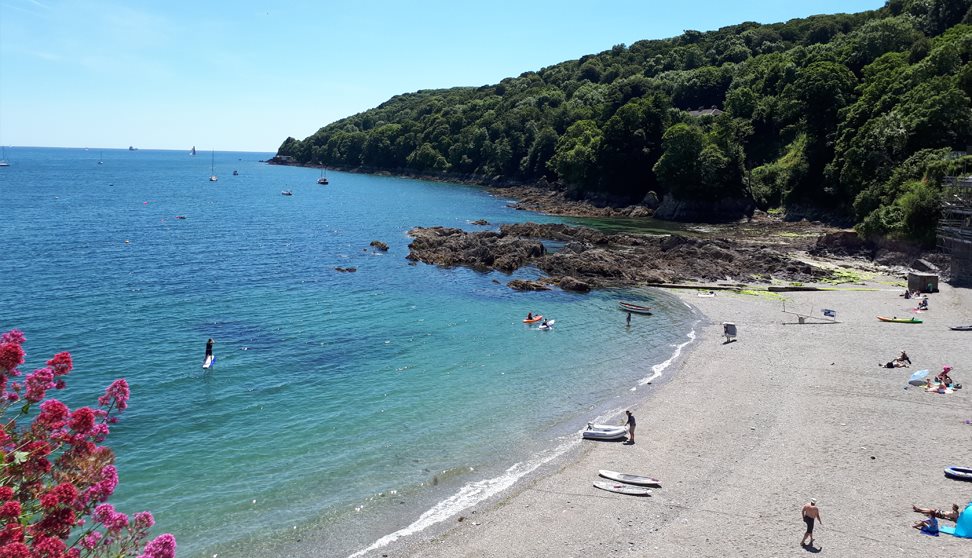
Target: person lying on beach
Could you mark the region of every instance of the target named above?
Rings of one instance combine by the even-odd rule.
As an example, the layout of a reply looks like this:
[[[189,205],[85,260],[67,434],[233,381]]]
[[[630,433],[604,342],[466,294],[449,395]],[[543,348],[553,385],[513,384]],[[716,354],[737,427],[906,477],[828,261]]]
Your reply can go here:
[[[935,517],[941,519],[953,521],[957,521],[960,514],[960,510],[958,504],[952,504],[952,508],[951,511],[945,511],[941,509],[919,507],[913,504],[913,510],[918,513],[931,517]]]
[[[879,365],[886,368],[891,368],[908,367],[911,363],[910,357],[906,353],[903,349],[899,356],[893,360],[883,365]]]
[[[919,530],[923,533],[937,536],[939,532],[938,520],[934,515],[930,515],[927,519],[914,523],[912,527]]]

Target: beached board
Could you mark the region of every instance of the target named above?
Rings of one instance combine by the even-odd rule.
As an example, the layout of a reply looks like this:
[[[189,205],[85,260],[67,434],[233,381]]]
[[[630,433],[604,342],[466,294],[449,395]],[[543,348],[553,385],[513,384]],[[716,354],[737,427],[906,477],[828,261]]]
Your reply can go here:
[[[950,327],[951,330],[958,331],[972,331],[972,325],[963,325],[961,326],[954,326]]]
[[[640,496],[651,496],[651,489],[615,482],[595,481],[592,486],[600,489],[612,492],[629,495]]]
[[[914,318],[897,318],[895,317],[891,318],[880,316],[876,318],[883,322],[900,323],[923,323],[922,319]]]
[[[209,355],[205,360],[202,366],[203,369],[208,369],[215,363],[216,357],[213,355]]]
[[[656,479],[644,476],[628,474],[607,470],[599,470],[599,475],[608,479],[633,485],[648,486],[660,486],[660,482]]]

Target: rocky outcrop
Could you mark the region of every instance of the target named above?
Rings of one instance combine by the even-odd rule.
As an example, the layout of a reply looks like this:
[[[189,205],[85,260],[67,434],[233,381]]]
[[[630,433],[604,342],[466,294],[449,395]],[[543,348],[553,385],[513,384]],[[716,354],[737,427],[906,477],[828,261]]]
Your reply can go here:
[[[340,267],[335,267],[335,271],[346,273],[352,273],[357,271],[357,268],[353,267],[342,267],[338,266]]]
[[[672,221],[704,223],[720,223],[731,222],[751,217],[755,209],[755,204],[751,198],[727,198],[715,201],[677,200],[670,194],[666,194],[654,213],[655,218]]]
[[[550,289],[545,283],[538,281],[534,281],[515,279],[507,283],[507,286],[514,290],[523,291],[545,291]]]
[[[383,242],[377,240],[373,240],[369,245],[373,247],[380,251],[388,251],[389,248],[387,244]]]
[[[488,221],[484,219],[477,219],[479,220],[472,221],[471,224],[476,225],[483,226],[490,225]]]
[[[409,233],[413,238],[408,259],[441,266],[463,266],[484,271],[498,270],[509,273],[526,266],[538,268],[562,289],[582,292],[595,288],[646,283],[675,282],[697,280],[712,282],[725,280],[755,282],[766,282],[770,277],[809,282],[825,276],[829,273],[798,260],[771,246],[736,242],[725,239],[701,239],[677,235],[649,236],[626,234],[609,235],[592,229],[558,224],[521,223],[501,226],[499,231],[467,232],[453,228],[414,228]],[[555,240],[563,243],[563,247],[555,252],[547,252],[543,240]],[[516,280],[509,282],[511,288],[530,289],[529,283]]]

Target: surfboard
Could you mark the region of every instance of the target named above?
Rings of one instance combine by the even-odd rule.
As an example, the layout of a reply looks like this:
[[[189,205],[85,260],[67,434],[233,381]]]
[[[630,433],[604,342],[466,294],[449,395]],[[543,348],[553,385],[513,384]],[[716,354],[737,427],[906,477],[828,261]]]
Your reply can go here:
[[[598,481],[593,482],[594,487],[611,492],[636,496],[651,496],[651,490],[647,488],[614,482]]]
[[[541,330],[548,330],[552,328],[552,327],[555,322],[555,320],[548,320],[546,325],[542,325],[538,328]]]
[[[216,357],[213,355],[209,355],[211,356],[207,356],[202,366],[203,369],[208,369],[215,363]]]
[[[599,470],[599,475],[608,479],[633,485],[648,486],[660,486],[660,482],[656,479],[644,476],[628,474],[607,470]]]

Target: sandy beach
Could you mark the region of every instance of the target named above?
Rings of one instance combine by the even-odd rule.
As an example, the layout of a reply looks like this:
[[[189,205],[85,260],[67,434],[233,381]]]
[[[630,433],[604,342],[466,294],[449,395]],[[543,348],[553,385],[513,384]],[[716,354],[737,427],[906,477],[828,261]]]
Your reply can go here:
[[[910,526],[922,517],[911,510],[912,504],[942,508],[972,501],[972,484],[946,479],[941,472],[948,465],[972,466],[972,385],[972,332],[951,332],[947,326],[972,323],[972,291],[943,285],[940,293],[932,294],[923,324],[879,323],[876,315],[913,316],[913,302],[897,296],[903,289],[884,281],[865,285],[869,290],[785,293],[786,309],[819,316],[823,307],[837,310],[838,324],[798,325],[796,316],[783,314],[781,299],[726,292],[712,298],[698,298],[695,291],[671,291],[707,316],[697,329],[698,338],[668,372],[674,378],[648,390],[652,392],[634,412],[638,420],[636,445],[590,441],[579,455],[537,478],[520,483],[502,496],[452,519],[451,527],[418,535],[371,552],[368,556],[474,557],[599,556],[802,556],[809,552],[799,545],[804,530],[800,507],[815,497],[823,520],[816,530],[816,551],[836,556],[970,556],[972,540],[922,535]],[[663,481],[650,497],[630,497],[594,489],[599,468],[652,476]],[[945,396],[905,385],[912,371],[928,368],[934,376],[945,363],[954,366],[953,379],[968,386]],[[877,366],[906,349],[913,361],[911,368],[888,369]],[[721,321],[737,323],[738,341],[723,344]]]

